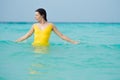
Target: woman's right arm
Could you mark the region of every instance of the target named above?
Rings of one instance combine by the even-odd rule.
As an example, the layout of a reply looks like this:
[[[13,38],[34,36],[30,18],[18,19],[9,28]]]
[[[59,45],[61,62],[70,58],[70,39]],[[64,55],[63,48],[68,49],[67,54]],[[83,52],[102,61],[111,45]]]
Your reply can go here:
[[[30,30],[23,36],[17,39],[15,42],[20,42],[28,38],[33,34],[34,30],[33,25]]]

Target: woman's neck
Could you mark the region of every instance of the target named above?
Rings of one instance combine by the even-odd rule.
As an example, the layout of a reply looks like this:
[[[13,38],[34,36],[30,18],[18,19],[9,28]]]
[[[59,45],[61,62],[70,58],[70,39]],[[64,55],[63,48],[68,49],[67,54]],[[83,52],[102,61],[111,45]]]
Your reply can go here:
[[[48,21],[42,20],[38,22],[41,24],[44,24]]]

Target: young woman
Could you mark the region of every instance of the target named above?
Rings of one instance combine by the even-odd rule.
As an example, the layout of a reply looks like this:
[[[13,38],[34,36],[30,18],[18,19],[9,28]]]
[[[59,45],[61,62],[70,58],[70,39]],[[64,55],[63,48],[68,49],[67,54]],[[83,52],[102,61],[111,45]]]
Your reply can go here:
[[[34,46],[48,46],[49,44],[49,39],[52,31],[56,33],[58,36],[64,40],[65,40],[73,44],[78,44],[78,42],[77,42],[73,40],[72,40],[64,35],[60,32],[59,31],[55,26],[54,24],[48,22],[47,19],[47,14],[45,10],[46,9],[40,8],[36,10],[35,13],[35,19],[39,22],[34,24],[33,25],[29,31],[23,36],[20,38],[16,40],[16,42],[20,42],[28,38],[34,33],[34,40],[32,44]]]

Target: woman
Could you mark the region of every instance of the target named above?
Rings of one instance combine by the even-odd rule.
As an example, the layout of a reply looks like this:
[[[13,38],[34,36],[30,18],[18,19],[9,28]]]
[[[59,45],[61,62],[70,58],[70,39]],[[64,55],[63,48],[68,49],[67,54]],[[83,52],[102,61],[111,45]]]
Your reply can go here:
[[[47,22],[47,15],[46,11],[42,8],[40,8],[36,10],[35,13],[35,19],[39,22],[34,24],[33,25],[29,31],[22,37],[16,40],[16,42],[20,42],[28,38],[34,33],[34,42],[31,44],[34,46],[48,46],[49,44],[49,39],[52,31],[56,33],[58,36],[64,40],[65,40],[73,44],[78,44],[78,42],[74,41],[69,38],[65,36],[60,32],[58,30],[55,26],[54,24]]]

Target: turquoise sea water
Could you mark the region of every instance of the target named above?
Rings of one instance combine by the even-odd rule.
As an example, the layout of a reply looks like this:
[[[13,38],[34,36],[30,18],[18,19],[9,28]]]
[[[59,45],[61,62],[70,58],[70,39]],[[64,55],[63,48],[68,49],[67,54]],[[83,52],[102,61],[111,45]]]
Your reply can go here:
[[[120,23],[113,24],[111,23],[59,23],[55,23],[55,24],[59,30],[61,32],[65,35],[70,37],[72,39],[81,41],[81,43],[77,45],[74,45],[62,40],[53,33],[52,34],[50,40],[50,44],[51,44],[48,49],[44,48],[39,49],[37,50],[32,47],[31,44],[33,40],[33,36],[23,42],[19,43],[15,43],[14,41],[26,33],[32,25],[32,23],[0,23],[0,80],[120,80]]]

